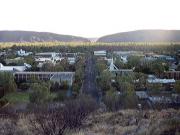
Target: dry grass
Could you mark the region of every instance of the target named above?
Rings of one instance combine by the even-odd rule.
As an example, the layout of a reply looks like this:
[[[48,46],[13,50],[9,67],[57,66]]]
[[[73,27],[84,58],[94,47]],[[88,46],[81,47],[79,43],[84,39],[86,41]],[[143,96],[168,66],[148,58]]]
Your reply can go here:
[[[164,133],[162,132],[169,131],[173,129],[177,130],[176,131],[176,134],[180,133],[180,110],[168,109],[169,110],[155,111],[145,111],[141,112],[136,110],[123,110],[118,112],[112,113],[107,113],[91,115],[84,123],[82,129],[84,129],[77,132],[78,133],[80,133],[84,135],[133,135],[150,135],[154,134],[155,135],[160,135]],[[176,119],[176,121],[173,120]]]
[[[66,130],[64,134],[67,135],[128,135],[165,135],[162,133],[166,132],[173,131],[175,135],[179,135],[180,131],[180,110],[169,109],[167,110],[158,111],[150,110],[145,111],[131,110],[122,110],[118,112],[111,112],[103,113],[97,112],[92,114],[85,120],[84,120],[83,124],[79,129],[67,130]],[[18,118],[18,121],[15,122],[14,119],[8,118],[0,118],[0,134],[7,135],[5,134],[22,135],[34,135],[35,133],[29,121],[29,120],[33,118],[33,115],[23,115]]]

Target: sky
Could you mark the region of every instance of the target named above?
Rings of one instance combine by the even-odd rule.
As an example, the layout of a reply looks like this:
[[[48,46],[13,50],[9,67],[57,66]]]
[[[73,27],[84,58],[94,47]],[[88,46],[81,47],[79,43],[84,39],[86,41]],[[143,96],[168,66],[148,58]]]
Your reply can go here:
[[[45,32],[51,32],[61,34],[73,35],[87,37],[98,37],[114,33],[143,29],[180,29],[180,0],[0,0],[0,30],[23,30]]]

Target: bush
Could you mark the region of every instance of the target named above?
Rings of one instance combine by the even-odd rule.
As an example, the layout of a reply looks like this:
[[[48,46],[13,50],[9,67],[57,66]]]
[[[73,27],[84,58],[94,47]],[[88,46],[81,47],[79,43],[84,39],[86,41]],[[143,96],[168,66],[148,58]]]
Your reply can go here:
[[[79,97],[78,99],[66,101],[63,105],[49,105],[47,108],[46,106],[44,107],[41,106],[35,110],[34,115],[35,116],[30,122],[32,127],[34,127],[35,132],[36,132],[41,135],[52,135],[50,134],[57,135],[62,135],[66,129],[71,129],[78,128],[82,125],[82,121],[87,117],[87,115],[96,110],[98,106],[97,105],[95,101],[92,98],[84,96],[85,97]]]
[[[0,75],[0,87],[1,85],[3,89],[5,94],[8,93],[16,91],[17,85],[16,87],[16,83],[15,83],[13,74],[6,72],[1,72]]]
[[[121,107],[122,109],[122,101],[121,96],[117,94],[117,93],[112,91],[108,91],[106,95],[103,100],[105,105],[106,105],[107,110],[110,111],[116,111],[120,109]]]
[[[31,92],[29,97],[30,101],[30,102],[35,103],[43,103],[48,100],[48,99],[50,95],[50,90],[49,86],[45,83],[38,84],[36,83],[31,86],[32,92]]]

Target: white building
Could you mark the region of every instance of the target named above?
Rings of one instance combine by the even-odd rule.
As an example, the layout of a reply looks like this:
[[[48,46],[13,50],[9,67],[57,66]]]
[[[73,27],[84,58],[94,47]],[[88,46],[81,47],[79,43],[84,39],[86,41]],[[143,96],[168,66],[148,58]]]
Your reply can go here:
[[[60,54],[59,53],[51,52],[46,52],[44,53],[36,53],[35,60],[37,62],[42,62],[40,63],[46,62],[50,62],[54,63],[58,61],[60,61],[64,58],[60,57]]]
[[[144,56],[143,52],[139,51],[114,51],[113,53],[119,56]]]
[[[12,72],[16,71],[21,72],[25,71],[27,69],[31,68],[31,65],[24,63],[24,65],[22,66],[4,66],[1,62],[0,65],[0,71],[5,71]]]
[[[65,56],[63,57],[66,57],[69,64],[75,64],[77,55],[77,53],[65,53]]]
[[[97,56],[101,56],[105,57],[107,53],[106,50],[103,50],[99,51],[94,51],[94,55]]]
[[[26,52],[25,50],[19,49],[21,50],[17,51],[17,55],[20,56],[28,56],[32,54],[32,52]]]
[[[127,63],[128,61],[128,56],[121,56],[120,59],[121,59],[123,63]]]
[[[147,80],[148,82],[149,83],[156,84],[160,83],[158,84],[166,84],[171,83],[175,83],[175,80],[173,79],[161,79],[157,78],[153,75],[149,75]]]

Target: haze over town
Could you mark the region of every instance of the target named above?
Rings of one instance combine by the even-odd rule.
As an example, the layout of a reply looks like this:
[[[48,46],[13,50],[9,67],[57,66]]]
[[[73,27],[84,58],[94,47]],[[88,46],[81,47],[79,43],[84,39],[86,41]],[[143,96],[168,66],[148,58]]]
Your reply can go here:
[[[37,0],[18,0],[14,1],[10,0],[2,0],[0,3],[0,14],[1,18],[0,25],[0,30],[23,30],[32,31],[51,32],[60,34],[64,34],[73,35],[91,38],[94,37],[98,37],[110,34],[115,33],[134,30],[145,29],[176,29],[176,30],[180,29],[180,18],[178,17],[180,12],[179,5],[180,4],[179,0],[173,0],[173,2],[170,0],[135,0],[137,1],[129,0]]]

